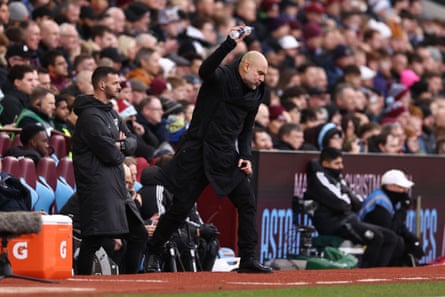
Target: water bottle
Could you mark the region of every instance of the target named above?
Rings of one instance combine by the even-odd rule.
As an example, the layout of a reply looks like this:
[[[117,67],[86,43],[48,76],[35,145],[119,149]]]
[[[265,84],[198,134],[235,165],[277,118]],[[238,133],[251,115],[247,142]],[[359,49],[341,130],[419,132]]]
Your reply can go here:
[[[229,35],[231,39],[236,39],[240,38],[241,35],[245,34],[246,36],[251,34],[253,29],[253,27],[249,26],[245,26],[245,27],[238,30],[232,30]]]

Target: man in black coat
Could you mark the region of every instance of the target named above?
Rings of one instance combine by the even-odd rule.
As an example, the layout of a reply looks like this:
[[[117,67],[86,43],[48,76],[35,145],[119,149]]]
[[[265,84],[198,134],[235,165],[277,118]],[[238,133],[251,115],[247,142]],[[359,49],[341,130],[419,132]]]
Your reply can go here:
[[[136,139],[113,109],[110,100],[117,97],[120,91],[119,73],[109,67],[98,67],[93,74],[92,79],[95,94],[76,97],[74,110],[78,117],[72,141],[73,145],[73,162],[80,205],[80,220],[82,240],[77,268],[79,274],[91,274],[94,254],[106,239],[121,237],[127,239],[127,251],[125,261],[125,273],[137,273],[146,243],[147,234],[137,208],[126,189],[123,162],[125,155],[131,154],[136,149]]]
[[[255,258],[257,241],[256,218],[256,200],[248,179],[252,172],[251,153],[252,130],[256,113],[264,92],[263,82],[268,68],[267,60],[261,53],[254,51],[248,52],[239,59],[228,65],[220,66],[225,57],[245,38],[243,33],[240,38],[235,40],[228,37],[201,65],[199,73],[203,82],[197,100],[190,127],[173,159],[166,167],[165,174],[167,188],[174,194],[173,204],[160,219],[153,237],[149,243],[150,255],[147,270],[152,272],[159,271],[159,258],[163,245],[184,221],[203,190],[210,183],[219,197],[228,196],[238,210],[239,221],[238,232],[238,246],[241,259],[239,272],[267,273],[272,271],[270,267],[263,266]],[[231,28],[239,31],[241,26]]]
[[[341,174],[343,170],[343,159],[341,150],[331,147],[326,147],[321,152],[319,161],[314,159],[309,163],[307,177],[308,181],[304,199],[313,200],[317,202],[317,207],[314,213],[313,220],[314,225],[320,235],[331,235],[338,236],[356,243],[367,245],[361,263],[361,267],[369,267],[388,266],[398,244],[398,237],[392,230],[372,224],[361,222],[354,212],[359,211],[362,203],[361,198],[354,194],[347,185]]]

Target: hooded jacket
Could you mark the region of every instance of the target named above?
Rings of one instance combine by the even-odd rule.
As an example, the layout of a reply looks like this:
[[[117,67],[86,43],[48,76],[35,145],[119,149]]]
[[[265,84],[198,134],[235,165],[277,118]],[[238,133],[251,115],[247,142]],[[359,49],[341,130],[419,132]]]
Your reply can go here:
[[[105,104],[90,95],[76,97],[74,110],[78,117],[72,141],[73,145],[73,162],[77,189],[80,205],[80,219],[82,236],[97,235],[119,235],[129,232],[128,228],[125,205],[128,193],[125,184],[125,177],[122,163],[126,154],[132,154],[136,148],[136,139],[113,109],[111,103]],[[121,130],[126,136],[124,152],[120,151],[116,145]]]

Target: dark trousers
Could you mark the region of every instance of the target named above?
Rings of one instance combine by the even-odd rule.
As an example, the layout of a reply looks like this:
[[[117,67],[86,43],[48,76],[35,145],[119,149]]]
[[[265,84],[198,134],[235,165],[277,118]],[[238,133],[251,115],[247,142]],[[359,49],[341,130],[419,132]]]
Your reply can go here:
[[[352,241],[353,242],[367,245],[361,263],[361,267],[378,267],[389,266],[398,245],[399,241],[397,234],[390,229],[367,223],[361,222],[357,217],[353,216],[348,219],[341,227],[336,235]]]
[[[152,254],[160,255],[164,244],[186,219],[195,203],[204,189],[209,183],[206,177],[202,174],[191,179],[187,185],[187,189],[179,189],[174,191],[174,196],[172,205],[160,219],[153,237],[149,243],[149,253]],[[256,214],[256,200],[252,189],[247,177],[244,177],[228,196],[231,201],[238,210],[238,242],[239,254],[241,258],[245,258],[254,257],[257,243]]]
[[[144,226],[136,217],[128,207],[126,207],[126,212],[129,229],[129,233],[125,234],[122,238],[126,240],[126,251],[120,266],[120,273],[125,274],[131,274],[138,273],[144,251],[146,247],[147,237],[148,237],[147,232]],[[87,236],[82,238],[79,254],[76,267],[77,269],[77,274],[82,275],[90,275],[92,272],[92,266],[96,250],[97,251],[101,246],[106,246],[110,244],[111,236]]]

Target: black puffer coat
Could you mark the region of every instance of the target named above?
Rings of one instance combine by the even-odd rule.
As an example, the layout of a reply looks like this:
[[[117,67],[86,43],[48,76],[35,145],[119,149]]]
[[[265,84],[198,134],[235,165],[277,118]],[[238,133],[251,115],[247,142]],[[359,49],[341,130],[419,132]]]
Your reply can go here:
[[[77,97],[74,106],[75,113],[79,116],[73,137],[73,160],[77,190],[79,196],[81,232],[83,236],[96,235],[117,235],[127,233],[128,229],[125,206],[127,191],[125,184],[124,172],[122,164],[125,156],[116,145],[121,130],[127,137],[125,142],[126,154],[132,154],[136,148],[136,139],[113,109],[111,103],[104,104],[90,95]]]

